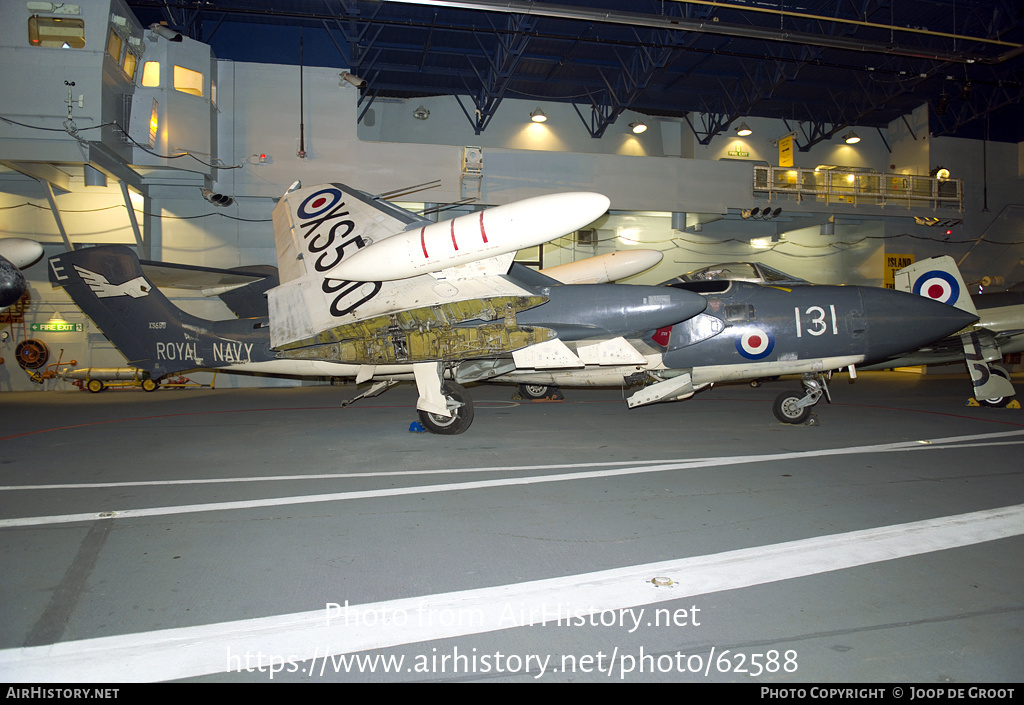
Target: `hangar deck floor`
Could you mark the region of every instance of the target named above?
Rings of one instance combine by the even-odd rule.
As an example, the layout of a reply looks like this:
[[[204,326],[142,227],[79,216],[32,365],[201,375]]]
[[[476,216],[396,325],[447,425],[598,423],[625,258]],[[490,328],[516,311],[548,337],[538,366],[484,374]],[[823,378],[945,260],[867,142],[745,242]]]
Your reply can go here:
[[[662,681],[788,683],[1020,682],[1024,677],[1020,650],[1024,619],[1024,485],[1020,449],[1024,436],[1024,411],[966,406],[967,378],[871,373],[832,381],[833,405],[818,405],[819,426],[782,426],[771,415],[771,400],[795,381],[717,387],[685,402],[628,410],[619,390],[569,390],[565,402],[513,402],[511,387],[475,386],[476,421],[466,434],[450,437],[410,432],[415,394],[410,384],[342,409],[353,387],[28,393],[0,394],[0,681],[116,682],[185,679],[205,681]]]

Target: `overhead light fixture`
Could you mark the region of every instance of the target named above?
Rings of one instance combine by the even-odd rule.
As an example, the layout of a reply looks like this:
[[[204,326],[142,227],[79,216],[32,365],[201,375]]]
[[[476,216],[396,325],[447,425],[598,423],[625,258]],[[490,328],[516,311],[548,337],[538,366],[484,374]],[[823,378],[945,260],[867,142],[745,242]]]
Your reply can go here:
[[[201,192],[204,199],[216,206],[225,207],[232,205],[235,201],[232,197],[216,193],[210,190],[202,187]]]
[[[413,111],[413,115],[415,119],[422,120],[427,120],[430,115],[430,111],[425,106],[421,105]]]
[[[630,128],[634,134],[640,134],[644,132],[648,129],[646,124],[637,120],[636,122],[629,123]]]
[[[936,178],[940,180],[946,180],[950,178],[950,170],[942,166],[938,166],[931,171],[931,175]]]
[[[843,138],[847,144],[855,144],[860,141],[860,137],[852,130]]]
[[[546,121],[547,117],[543,110],[539,107],[530,113],[530,117],[533,122],[538,123],[542,123]]]
[[[347,71],[341,73],[340,76],[341,80],[359,89],[364,89],[367,85],[367,81],[364,79]]]
[[[743,137],[748,136],[752,134],[752,129],[744,122],[739,125],[735,130],[737,135]]]

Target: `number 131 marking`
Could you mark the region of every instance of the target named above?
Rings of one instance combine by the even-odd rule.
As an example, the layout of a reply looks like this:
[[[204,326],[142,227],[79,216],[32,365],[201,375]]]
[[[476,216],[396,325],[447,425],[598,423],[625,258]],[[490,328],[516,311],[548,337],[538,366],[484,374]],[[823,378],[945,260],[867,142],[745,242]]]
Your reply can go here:
[[[826,312],[821,306],[813,306],[806,309],[805,314],[810,317],[806,330],[807,333],[814,336],[819,336],[825,334],[829,329],[829,321],[831,324],[831,329],[833,336],[838,334],[836,311],[834,305],[829,305],[830,318],[826,316]],[[794,309],[795,316],[797,337],[802,337],[803,331],[803,326],[801,320],[801,313],[798,307]]]

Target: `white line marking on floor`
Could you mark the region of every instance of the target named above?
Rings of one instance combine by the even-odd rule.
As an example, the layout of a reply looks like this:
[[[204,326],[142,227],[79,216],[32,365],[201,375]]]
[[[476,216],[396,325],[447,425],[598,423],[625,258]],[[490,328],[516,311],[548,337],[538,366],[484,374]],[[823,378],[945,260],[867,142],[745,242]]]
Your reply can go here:
[[[68,489],[94,489],[131,487],[247,483],[289,481],[348,479],[380,477],[422,476],[444,474],[470,474],[543,470],[568,469],[691,463],[698,467],[720,462],[720,458],[697,458],[693,459],[632,460],[580,463],[562,463],[509,466],[498,466],[345,473],[334,473],[238,477],[204,478],[176,480],[123,481],[115,482],[42,484],[38,485],[0,485],[0,491],[18,491]],[[866,446],[870,449],[883,448],[887,450],[915,450],[931,448],[947,448],[947,444],[970,440],[994,438],[1010,435],[1024,435],[1024,431],[1009,431],[997,433],[929,440],[903,442],[901,449],[881,446]],[[1024,443],[1024,440],[1001,442],[963,443],[960,448]],[[856,448],[838,449],[828,452],[861,452]],[[765,456],[753,456],[756,461]],[[734,459],[724,458],[727,462]]]
[[[670,461],[664,464],[645,466],[640,465],[613,469],[487,480],[296,496],[135,509],[113,509],[75,514],[14,518],[0,520],[0,529],[111,519],[135,518],[294,505],[470,490],[508,486],[527,485],[662,472],[684,469],[786,460],[799,460],[828,456],[871,453],[900,452],[928,449],[935,450],[965,447],[948,444],[1024,434],[1024,430],[843,448],[769,454]]]
[[[118,682],[171,680],[246,668],[245,654],[277,655],[283,664],[294,663],[310,676],[334,672],[331,656],[509,629],[530,624],[553,623],[559,614],[570,617],[600,614],[838,570],[1000,539],[1024,534],[1024,504],[990,510],[721,553],[544,580],[349,606],[347,614],[338,609],[330,623],[324,610],[0,651],[0,680],[11,682]],[[662,588],[651,583],[657,575],[671,578],[675,584]]]

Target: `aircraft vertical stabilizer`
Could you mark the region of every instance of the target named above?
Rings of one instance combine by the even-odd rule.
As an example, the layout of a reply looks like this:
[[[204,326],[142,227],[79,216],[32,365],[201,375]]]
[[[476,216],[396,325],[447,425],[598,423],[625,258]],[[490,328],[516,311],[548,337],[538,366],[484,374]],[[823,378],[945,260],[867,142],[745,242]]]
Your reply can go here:
[[[913,293],[954,306],[977,316],[977,311],[955,262],[950,255],[926,259],[912,264],[896,273],[894,279],[896,289]]]
[[[213,321],[192,316],[178,308],[146,278],[136,253],[120,244],[69,251],[49,258],[49,278],[52,285],[63,287],[75,303],[103,332],[125,357],[130,365],[143,369],[155,379],[186,370],[235,366],[271,359],[263,318]]]
[[[973,314],[979,315],[957,266],[950,256],[942,256],[917,262],[897,272],[895,276],[896,288],[949,304]],[[968,370],[971,375],[975,398],[981,402],[1001,403],[1016,394],[1006,369],[995,363],[1002,359],[1002,353],[993,335],[985,329],[964,330],[959,334]]]

